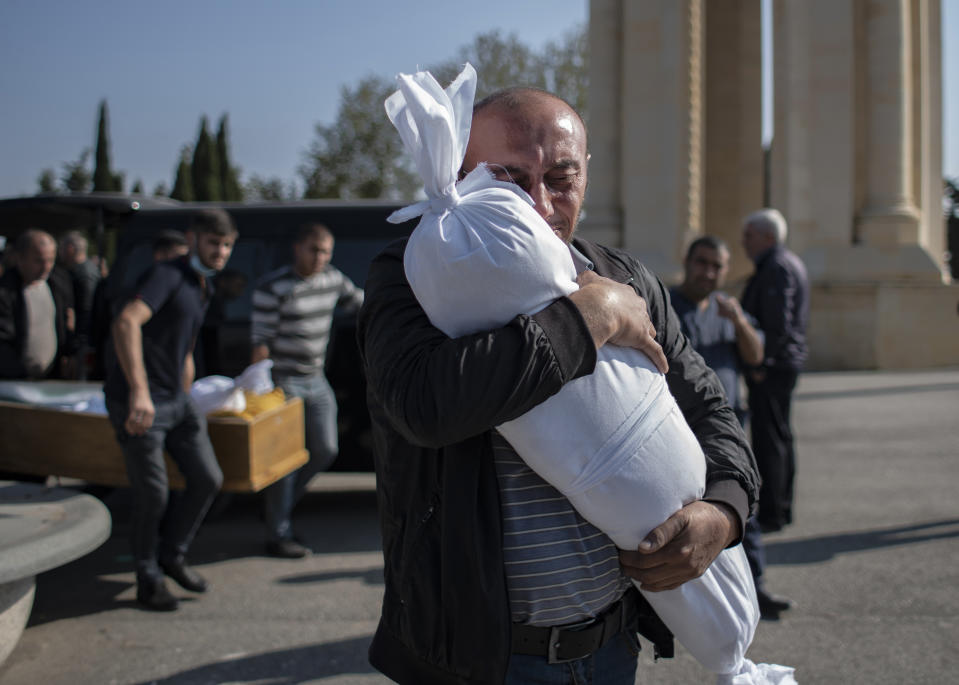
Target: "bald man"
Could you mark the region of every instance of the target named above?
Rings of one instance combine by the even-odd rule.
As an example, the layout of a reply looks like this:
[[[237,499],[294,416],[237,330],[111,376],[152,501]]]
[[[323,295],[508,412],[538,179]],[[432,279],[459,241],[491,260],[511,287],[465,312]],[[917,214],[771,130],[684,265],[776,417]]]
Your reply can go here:
[[[501,180],[516,183],[532,198],[536,209],[556,235],[569,245],[582,287],[532,316],[520,315],[503,327],[451,339],[431,324],[408,284],[403,267],[405,243],[392,244],[371,264],[357,336],[367,375],[385,561],[385,594],[381,619],[370,649],[371,663],[399,683],[525,683],[577,682],[578,677],[610,685],[634,684],[638,650],[637,629],[652,639],[662,655],[671,653],[671,638],[630,583],[632,577],[652,592],[673,589],[702,574],[724,548],[738,541],[758,488],[752,455],[735,415],[725,402],[721,384],[684,339],[661,282],[631,256],[574,237],[585,195],[589,155],[584,121],[566,102],[544,91],[522,88],[501,91],[476,104],[463,172],[485,161]],[[655,528],[637,550],[619,550],[607,536],[583,519],[568,500],[528,468],[494,427],[525,413],[595,367],[598,348],[608,342],[643,350],[667,374],[667,383],[707,455],[707,487],[703,499],[694,501]]]
[[[13,267],[0,278],[0,378],[33,380],[66,376],[68,369],[68,360],[74,324],[74,314],[72,289],[67,279],[54,271],[57,252],[56,240],[48,233],[35,228],[22,233],[15,243]]]

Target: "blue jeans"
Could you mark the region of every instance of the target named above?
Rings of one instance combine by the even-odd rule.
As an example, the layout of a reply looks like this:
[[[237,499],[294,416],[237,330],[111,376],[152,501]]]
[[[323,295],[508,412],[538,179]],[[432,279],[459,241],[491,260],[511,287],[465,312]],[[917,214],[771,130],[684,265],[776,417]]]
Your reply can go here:
[[[511,654],[505,685],[634,685],[640,648],[635,629],[627,629],[615,636],[604,646],[588,657],[564,663],[550,664],[544,656]]]
[[[128,402],[107,400],[108,413],[124,457],[133,496],[131,530],[131,539],[138,581],[155,581],[163,577],[158,560],[171,561],[184,557],[200,525],[222,484],[223,476],[208,436],[206,422],[186,393],[179,393],[175,398],[165,401],[154,400],[156,414],[153,423],[144,435],[136,436],[127,433],[124,424],[128,416]],[[185,479],[185,490],[170,494],[164,454],[165,448]]]
[[[276,384],[289,396],[301,398],[304,403],[305,443],[310,456],[307,464],[264,489],[265,507],[265,519],[271,541],[277,541],[292,538],[291,514],[294,507],[304,493],[309,482],[314,475],[329,468],[338,454],[337,406],[334,393],[323,373],[307,376],[295,376],[275,379]]]

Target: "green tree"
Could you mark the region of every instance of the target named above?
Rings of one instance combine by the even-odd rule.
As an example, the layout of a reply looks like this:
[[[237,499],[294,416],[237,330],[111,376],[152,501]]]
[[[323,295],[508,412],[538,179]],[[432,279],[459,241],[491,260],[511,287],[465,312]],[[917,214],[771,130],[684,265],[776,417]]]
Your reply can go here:
[[[142,184],[141,180],[137,179],[132,187],[130,191],[131,194],[143,194]]]
[[[193,151],[192,166],[191,171],[192,175],[193,199],[199,201],[216,201],[221,200],[219,167],[214,144],[209,132],[207,119],[204,115],[201,120],[196,144]]]
[[[407,159],[401,155],[403,149],[401,140],[390,125],[383,109],[383,102],[394,89],[393,82],[380,77],[370,76],[365,78],[355,88],[345,87],[341,90],[341,102],[336,121],[331,125],[316,124],[316,139],[309,148],[305,162],[298,171],[305,184],[304,196],[308,198],[341,198],[346,199],[392,197],[396,199],[412,198],[420,182]]]
[[[305,184],[305,198],[387,198],[411,201],[421,186],[421,181],[397,134],[383,111],[383,102],[396,88],[394,80],[370,75],[354,88],[343,87],[336,121],[330,125],[316,124],[316,135],[298,171]],[[583,28],[571,32],[558,42],[548,44],[541,53],[528,48],[514,35],[503,37],[497,30],[477,36],[471,44],[462,48],[455,58],[429,68],[441,84],[446,85],[461,71],[463,62],[469,61],[478,72],[477,100],[507,86],[522,85],[551,90],[584,113],[587,90],[587,36]]]
[[[53,169],[43,169],[37,179],[38,189],[38,193],[54,193],[58,192],[56,175]]]
[[[239,170],[231,164],[229,149],[228,115],[224,114],[220,119],[216,139],[216,152],[220,181],[220,189],[221,199],[228,201],[242,201],[244,197],[244,192],[239,180]]]
[[[98,122],[98,128],[95,152],[95,166],[93,174],[93,190],[105,192],[122,192],[123,179],[121,175],[112,173],[111,160],[107,101],[103,100],[99,103]]]
[[[152,195],[155,197],[170,197],[170,191],[164,182],[159,182],[154,188]]]
[[[90,154],[90,148],[85,148],[76,161],[64,163],[61,178],[61,183],[66,190],[72,193],[80,193],[89,192],[92,184],[92,175],[88,167],[88,162]]]
[[[297,191],[294,182],[284,182],[281,178],[276,176],[268,178],[253,174],[245,185],[245,200],[250,201],[279,202],[297,199]]]
[[[174,182],[174,186],[170,194],[171,198],[185,202],[189,202],[195,200],[192,173],[191,157],[192,153],[189,146],[184,146],[181,151]]]

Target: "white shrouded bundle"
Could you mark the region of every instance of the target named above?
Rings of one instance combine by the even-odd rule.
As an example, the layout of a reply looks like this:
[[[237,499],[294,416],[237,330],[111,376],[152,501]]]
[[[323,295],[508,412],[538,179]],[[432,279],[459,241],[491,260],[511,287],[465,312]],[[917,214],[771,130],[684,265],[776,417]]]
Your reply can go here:
[[[575,268],[568,246],[557,237],[536,210],[529,195],[512,183],[496,181],[483,163],[456,183],[469,138],[477,74],[469,64],[445,91],[428,72],[398,76],[399,90],[387,99],[385,109],[415,161],[424,182],[427,200],[395,212],[389,220],[399,222],[423,215],[407,244],[403,265],[412,290],[433,324],[452,338],[499,327],[520,314],[533,314],[577,289]],[[636,549],[647,533],[688,503],[701,498],[705,488],[705,457],[660,373],[642,352],[606,344],[598,351],[595,372],[566,384],[561,391],[525,414],[497,427],[527,464],[568,498],[581,515],[607,534],[622,549]],[[794,684],[791,668],[752,662],[744,657],[760,618],[752,578],[741,545],[722,552],[704,575],[668,592],[643,594],[677,638],[722,684]]]

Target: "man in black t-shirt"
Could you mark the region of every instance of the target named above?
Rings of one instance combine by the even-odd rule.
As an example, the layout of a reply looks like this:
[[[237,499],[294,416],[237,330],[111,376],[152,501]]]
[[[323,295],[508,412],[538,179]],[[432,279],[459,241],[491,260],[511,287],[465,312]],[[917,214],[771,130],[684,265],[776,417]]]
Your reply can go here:
[[[194,374],[193,349],[209,301],[212,277],[225,266],[238,233],[230,216],[221,210],[203,210],[194,216],[191,227],[196,235],[196,250],[179,260],[155,264],[138,283],[135,292],[118,314],[111,328],[117,361],[109,371],[104,388],[108,411],[126,462],[128,477],[134,494],[131,533],[137,580],[137,601],[154,610],[175,610],[179,603],[166,586],[164,572],[186,590],[205,592],[208,583],[184,562],[189,545],[221,485],[223,477],[207,434],[205,418],[188,397]],[[165,448],[184,476],[185,490],[171,498],[164,459]]]

